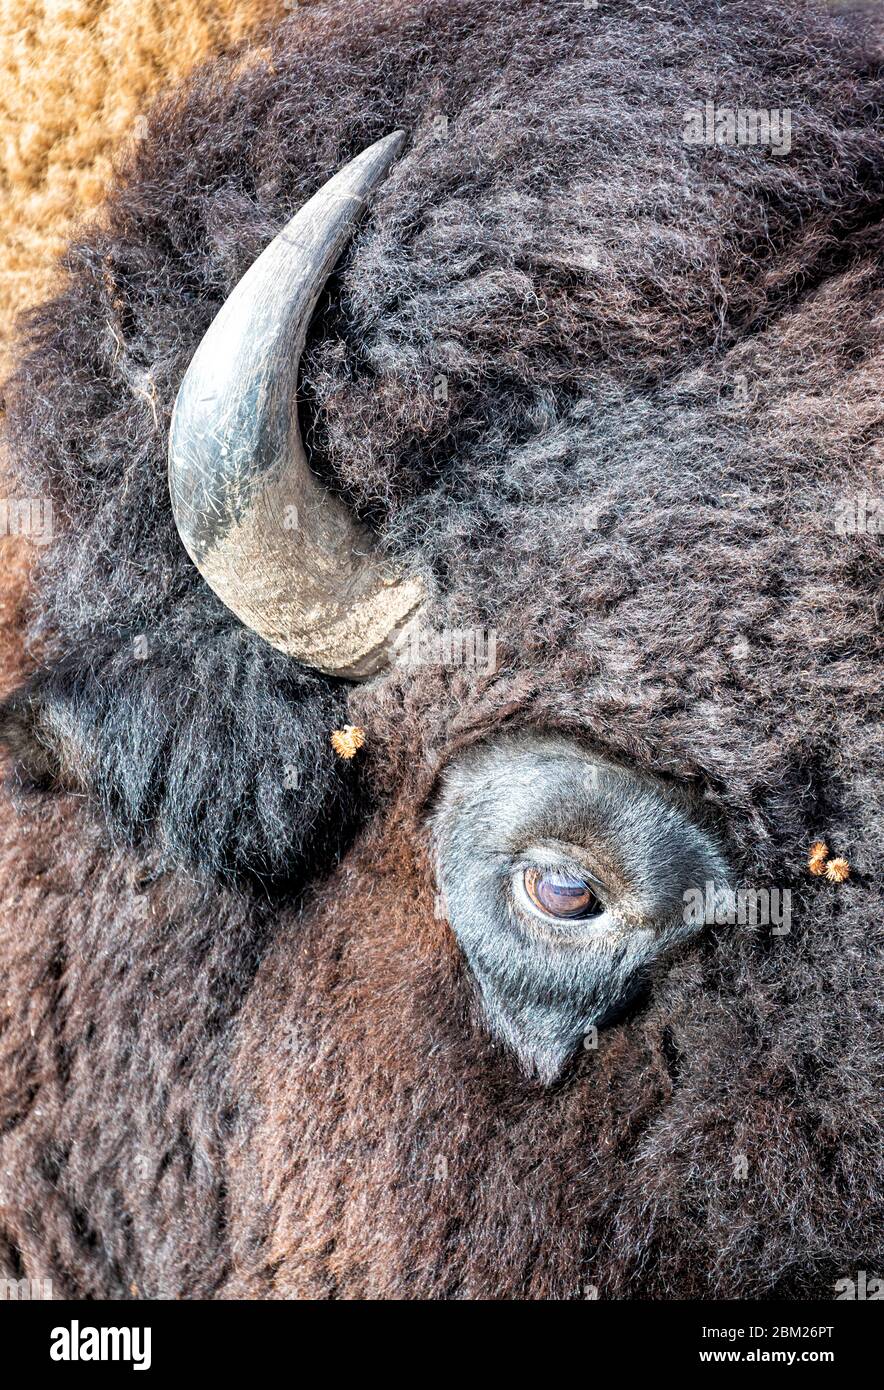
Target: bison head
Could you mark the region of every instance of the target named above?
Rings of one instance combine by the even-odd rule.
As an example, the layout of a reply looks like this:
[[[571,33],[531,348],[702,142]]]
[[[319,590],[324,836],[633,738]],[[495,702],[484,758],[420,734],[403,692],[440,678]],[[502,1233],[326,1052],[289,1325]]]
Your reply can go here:
[[[660,955],[698,930],[685,911],[686,894],[701,883],[723,892],[725,873],[720,855],[687,796],[592,756],[576,741],[521,737],[492,743],[462,756],[448,768],[435,819],[440,885],[453,928],[474,971],[494,1033],[512,1045],[528,1070],[552,1081],[587,1030],[617,1016]],[[180,386],[169,438],[170,486],[176,524],[189,553],[220,598],[263,638],[292,657],[350,679],[374,676],[419,639],[424,584],[383,573],[370,536],[312,474],[303,448],[295,402],[297,373],[310,314],[353,222],[404,139],[398,134],[380,141],[345,167],[286,225],[238,284],[199,345]]]
[[[874,496],[881,371],[880,80],[857,18],[769,3],[579,6],[542,0],[302,7],[271,36],[209,66],[152,110],[98,222],[71,247],[57,298],[35,314],[8,408],[21,496],[52,499],[57,535],[40,551],[30,640],[33,671],[2,711],[38,853],[29,861],[40,928],[23,948],[14,932],[16,1126],[1,1155],[46,1227],[20,1220],[16,1240],[33,1251],[63,1250],[76,1290],[475,1296],[808,1293],[876,1260],[868,1195],[883,1188],[873,1055],[880,785],[880,553],[859,501]],[[788,143],[717,134],[716,107],[791,113]],[[791,894],[791,919],[741,917],[742,892]],[[852,866],[846,882],[808,871],[808,848],[821,839]],[[43,874],[62,843],[69,888],[58,902]]]

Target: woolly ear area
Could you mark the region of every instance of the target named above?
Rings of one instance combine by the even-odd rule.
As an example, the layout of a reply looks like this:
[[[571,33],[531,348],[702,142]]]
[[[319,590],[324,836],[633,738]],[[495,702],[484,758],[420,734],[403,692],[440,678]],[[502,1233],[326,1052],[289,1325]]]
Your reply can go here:
[[[148,633],[89,654],[89,661],[70,658],[39,672],[0,707],[0,736],[12,751],[17,779],[27,789],[60,788],[84,792],[97,802],[114,836],[133,844],[157,847],[168,867],[183,866],[210,874],[303,882],[332,864],[356,827],[359,805],[359,759],[344,760],[334,752],[330,735],[346,723],[346,685],[298,666],[244,630],[230,629],[197,639],[168,640]]]

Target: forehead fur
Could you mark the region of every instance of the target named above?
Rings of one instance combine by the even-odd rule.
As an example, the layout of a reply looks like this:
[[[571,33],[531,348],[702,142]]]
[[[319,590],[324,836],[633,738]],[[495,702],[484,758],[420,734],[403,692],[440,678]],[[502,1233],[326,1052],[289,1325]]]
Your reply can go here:
[[[112,824],[160,838],[173,857],[268,874],[318,870],[338,848],[362,801],[351,776],[334,763],[327,735],[347,717],[347,689],[295,669],[236,628],[190,566],[174,532],[165,484],[165,442],[174,395],[196,343],[237,279],[283,222],[346,158],[395,127],[410,141],[323,298],[306,348],[299,389],[311,462],[432,590],[428,628],[494,632],[497,671],[448,671],[432,660],[355,693],[350,708],[369,729],[376,789],[430,774],[455,744],[503,720],[578,731],[611,755],[700,784],[760,857],[776,846],[794,856],[817,818],[869,823],[877,742],[867,712],[877,681],[875,536],[837,531],[835,506],[875,488],[867,447],[880,423],[880,196],[884,138],[865,121],[878,91],[861,22],[804,7],[792,16],[771,3],[619,5],[615,12],[534,1],[324,7],[295,14],[259,47],[211,65],[154,110],[101,220],[70,252],[60,297],[31,320],[31,348],[11,389],[11,441],[27,494],[52,494],[61,535],[43,556],[33,636],[46,661],[22,708],[41,747],[67,741]],[[714,96],[720,105],[791,111],[791,150],[686,144],[684,114]],[[146,636],[147,659],[131,656],[136,637]]]

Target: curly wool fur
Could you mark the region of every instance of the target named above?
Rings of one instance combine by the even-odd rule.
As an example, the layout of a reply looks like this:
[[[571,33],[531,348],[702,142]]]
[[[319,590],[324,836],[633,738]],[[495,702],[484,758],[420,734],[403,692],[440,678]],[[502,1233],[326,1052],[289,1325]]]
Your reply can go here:
[[[79,650],[63,658],[7,703],[8,739],[21,755],[21,772],[40,787],[56,778],[63,785],[94,790],[109,825],[131,841],[158,841],[168,862],[196,863],[215,873],[294,879],[333,859],[355,821],[357,777],[341,770],[328,735],[347,710],[344,692],[254,640],[231,622],[219,605],[202,604],[198,620],[187,607],[170,617],[161,633],[131,633],[128,639],[90,639],[88,665]],[[36,747],[25,733],[36,712],[39,721]]]
[[[240,40],[260,15],[284,14],[284,0],[215,0],[210,9],[198,0],[172,0],[168,4],[132,6],[128,0],[64,0],[63,4],[45,5],[39,0],[6,0],[0,15],[0,121],[5,132],[0,161],[4,193],[0,214],[0,245],[3,249],[3,274],[0,278],[0,322],[6,327],[13,313],[52,292],[52,259],[63,251],[77,220],[101,206],[112,171],[115,144],[140,136],[139,118],[159,85],[187,73],[202,59]],[[0,347],[0,358],[5,372],[7,340]]]
[[[839,1275],[881,1264],[881,1110],[873,1082],[881,911],[872,882],[881,838],[879,552],[874,535],[838,533],[837,503],[880,488],[874,470],[881,415],[880,270],[884,143],[871,118],[882,97],[869,39],[856,17],[754,4],[676,6],[425,3],[298,14],[274,36],[271,53],[213,65],[161,106],[99,228],[70,252],[68,288],[32,321],[33,346],[12,389],[11,441],[28,491],[50,491],[65,529],[43,559],[32,638],[44,665],[5,717],[26,769],[84,787],[136,849],[114,851],[113,866],[151,864],[163,955],[96,850],[69,851],[89,927],[62,923],[63,898],[40,903],[33,942],[8,933],[14,976],[4,1169],[14,1186],[9,1247],[65,1267],[71,1291],[204,1293],[483,1296],[746,1296],[824,1293]],[[609,1030],[560,1087],[538,1092],[483,1037],[446,924],[434,919],[422,817],[444,761],[504,725],[563,730],[614,757],[698,787],[718,811],[747,882],[793,887],[793,931],[781,939],[723,928],[677,963],[635,1017]],[[176,543],[165,489],[164,442],[176,387],[195,343],[237,277],[295,207],[348,155],[399,125],[411,139],[322,302],[301,367],[312,462],[432,591],[426,628],[493,629],[499,661],[494,673],[423,663],[351,692],[267,652],[218,608]],[[703,100],[792,110],[792,151],[685,145],[683,111]],[[838,886],[806,877],[807,845],[823,834],[850,856],[851,880]],[[280,883],[321,879],[359,815],[365,834],[296,920]],[[270,919],[255,895],[193,884],[175,863],[269,880]],[[328,735],[348,721],[368,730],[363,789],[332,755]],[[23,808],[38,846],[61,842],[66,832],[45,800]],[[211,982],[218,1003],[209,1023],[201,1005],[183,1058],[174,1022]],[[127,1072],[119,1019],[144,1012],[137,1074]],[[100,942],[125,953],[127,973],[81,977]],[[94,1087],[107,1117],[107,1147],[93,1157],[85,1110]],[[21,1215],[38,1203],[43,1161],[59,1199],[42,1225]],[[13,835],[6,856],[14,884],[35,873]],[[24,1003],[42,981],[36,1037],[23,1031]],[[281,787],[279,761],[292,749],[299,788]],[[430,1186],[427,1172],[441,1153],[453,1177]],[[37,1076],[47,1080],[46,1105],[27,1099]]]

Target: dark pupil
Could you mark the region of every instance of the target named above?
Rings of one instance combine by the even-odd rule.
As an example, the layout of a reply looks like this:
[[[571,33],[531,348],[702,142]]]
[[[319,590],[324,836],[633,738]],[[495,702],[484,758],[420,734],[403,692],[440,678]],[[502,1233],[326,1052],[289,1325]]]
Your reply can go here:
[[[531,869],[526,872],[525,884],[529,895],[536,904],[551,915],[563,918],[585,917],[599,910],[598,900],[585,880],[560,872]]]

